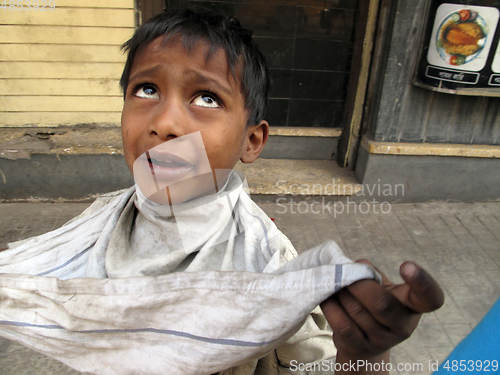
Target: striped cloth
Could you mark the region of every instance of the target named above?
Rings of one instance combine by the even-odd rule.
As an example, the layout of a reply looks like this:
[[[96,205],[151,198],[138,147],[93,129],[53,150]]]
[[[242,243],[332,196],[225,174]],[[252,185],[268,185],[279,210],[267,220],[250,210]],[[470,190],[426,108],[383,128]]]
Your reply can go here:
[[[211,374],[230,368],[244,368],[281,346],[300,341],[294,338],[318,304],[343,287],[363,278],[380,278],[373,269],[363,264],[356,264],[345,257],[334,242],[327,242],[298,256],[288,240],[248,196],[241,176],[233,173],[223,190],[195,204],[191,202],[173,207],[174,215],[165,216],[161,207],[141,198],[135,188],[109,195],[99,200],[82,215],[56,231],[11,245],[10,249],[0,253],[0,334],[54,358],[81,372],[95,374]],[[310,338],[312,334],[302,328],[303,337]],[[162,232],[173,233],[160,241]]]

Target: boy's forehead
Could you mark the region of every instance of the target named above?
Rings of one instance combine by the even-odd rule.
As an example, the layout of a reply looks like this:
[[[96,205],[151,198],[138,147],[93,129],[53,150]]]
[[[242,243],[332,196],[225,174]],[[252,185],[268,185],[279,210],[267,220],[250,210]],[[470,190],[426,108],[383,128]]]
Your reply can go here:
[[[181,63],[187,68],[193,68],[199,71],[205,71],[211,74],[215,74],[229,82],[236,85],[241,88],[240,75],[242,62],[238,61],[235,65],[234,69],[231,69],[226,51],[222,47],[214,48],[205,40],[200,39],[191,44],[185,43],[182,36],[169,36],[171,37],[160,36],[155,39],[138,52],[133,64],[129,78],[133,77],[134,73],[149,69],[152,66],[161,67],[162,63],[168,64],[176,61]]]

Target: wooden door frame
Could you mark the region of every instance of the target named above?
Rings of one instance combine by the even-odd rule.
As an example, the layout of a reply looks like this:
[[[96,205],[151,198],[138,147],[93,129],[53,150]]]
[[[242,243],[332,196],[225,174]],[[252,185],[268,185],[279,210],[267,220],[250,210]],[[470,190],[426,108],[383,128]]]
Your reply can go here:
[[[352,60],[345,107],[344,124],[341,137],[339,142],[337,162],[340,166],[354,169],[356,156],[360,138],[365,101],[369,78],[370,68],[372,60],[372,54],[379,15],[382,0],[360,0],[359,5]]]

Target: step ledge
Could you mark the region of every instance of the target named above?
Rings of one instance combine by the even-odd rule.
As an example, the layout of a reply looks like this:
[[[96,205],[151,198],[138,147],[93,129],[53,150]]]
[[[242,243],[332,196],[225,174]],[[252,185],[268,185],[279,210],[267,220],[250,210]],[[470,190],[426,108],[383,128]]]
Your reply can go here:
[[[0,136],[0,158],[13,160],[20,159],[29,159],[31,154],[77,155],[81,154],[100,155],[123,155],[121,136],[121,128],[117,127],[80,126],[70,127],[66,126],[55,128],[42,128],[38,127],[28,128],[2,128],[3,132]],[[270,127],[270,136],[333,138],[339,137],[342,132],[340,128],[300,128]],[[95,135],[100,132],[100,136]]]
[[[235,166],[235,170],[241,171],[246,175],[250,194],[255,195],[296,196],[353,196],[362,190],[362,186],[356,179],[353,172],[339,166],[335,161],[315,160],[259,159],[250,164],[244,164],[240,162]]]
[[[342,132],[342,128],[324,128],[302,127],[270,127],[270,136],[298,136],[321,137],[336,138],[341,136]]]
[[[386,142],[374,141],[363,137],[361,144],[363,148],[367,150],[370,154],[389,155],[431,156],[465,157],[486,158],[500,158],[500,146],[488,145],[474,145],[458,144],[436,143],[412,143]]]

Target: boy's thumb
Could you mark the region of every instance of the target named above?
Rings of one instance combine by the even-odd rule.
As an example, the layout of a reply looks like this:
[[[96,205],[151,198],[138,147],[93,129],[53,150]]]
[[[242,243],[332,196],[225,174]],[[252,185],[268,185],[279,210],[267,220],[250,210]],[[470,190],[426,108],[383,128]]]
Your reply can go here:
[[[405,305],[414,311],[418,313],[430,312],[436,310],[442,306],[444,302],[444,293],[439,285],[430,274],[413,262],[407,261],[400,266],[400,273],[408,287]]]

